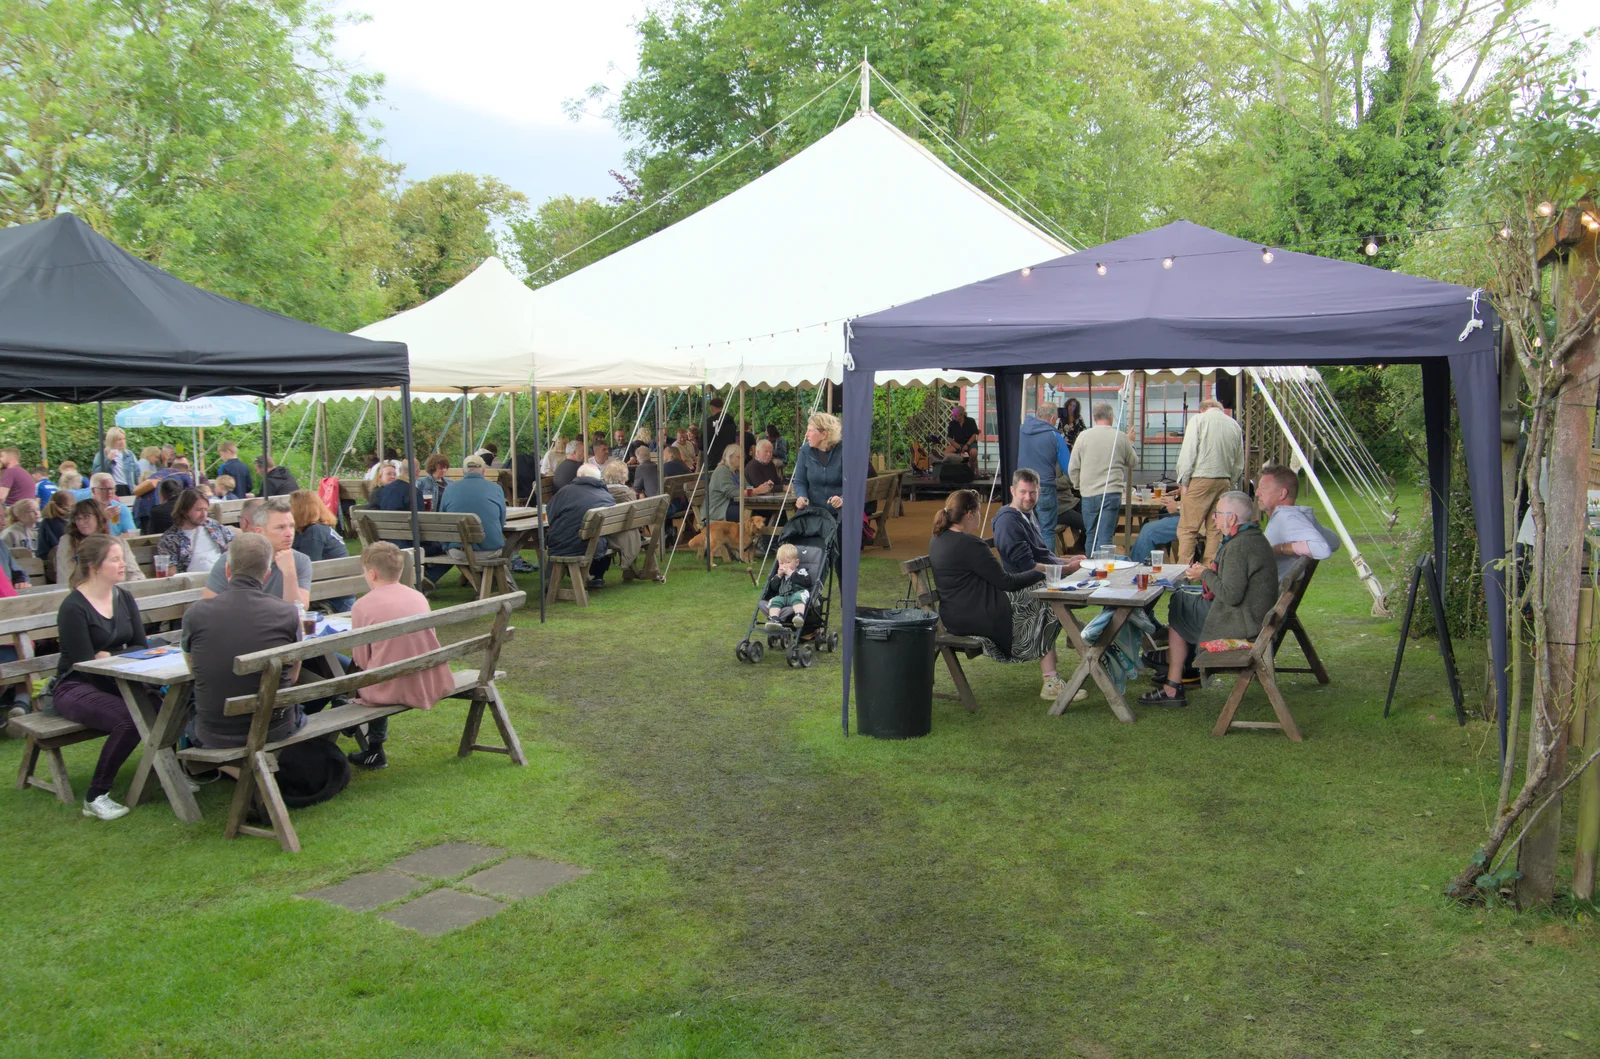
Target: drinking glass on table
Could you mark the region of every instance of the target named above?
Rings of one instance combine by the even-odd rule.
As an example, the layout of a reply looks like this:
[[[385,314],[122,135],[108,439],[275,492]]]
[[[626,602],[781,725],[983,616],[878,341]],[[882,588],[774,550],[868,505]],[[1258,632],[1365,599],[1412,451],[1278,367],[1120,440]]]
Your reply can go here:
[[[1114,567],[1114,559],[1116,552],[1114,545],[1101,545],[1094,550],[1093,558],[1095,562],[1093,576],[1097,579],[1104,580]]]

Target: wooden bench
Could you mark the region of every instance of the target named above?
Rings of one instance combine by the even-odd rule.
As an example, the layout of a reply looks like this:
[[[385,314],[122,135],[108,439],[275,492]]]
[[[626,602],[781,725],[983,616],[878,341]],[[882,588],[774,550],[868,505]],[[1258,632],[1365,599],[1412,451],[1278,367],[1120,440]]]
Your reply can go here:
[[[26,576],[29,584],[37,588],[46,584],[47,580],[44,562],[32,553],[12,551],[12,557],[15,564]]]
[[[981,641],[974,637],[954,635],[948,632],[941,621],[936,628],[935,644],[957,690],[956,695],[935,691],[935,697],[958,700],[970,711],[977,711],[978,703],[966,678],[957,651],[967,653],[970,657],[982,650]],[[900,563],[901,570],[910,579],[909,597],[920,607],[937,613],[939,600],[937,588],[934,582],[931,557],[923,556]]]
[[[562,600],[573,600],[581,607],[588,607],[587,579],[601,539],[614,533],[635,529],[649,531],[649,536],[642,552],[641,578],[659,579],[661,573],[657,563],[670,496],[664,493],[657,496],[588,510],[580,528],[580,539],[589,542],[583,555],[549,556],[548,561],[552,573],[546,589],[547,604]],[[571,588],[563,587],[563,580],[571,582]]]
[[[500,592],[515,593],[518,589],[510,574],[511,558],[501,551],[481,551],[472,546],[485,540],[484,528],[477,515],[472,513],[418,512],[418,541],[459,547],[465,558],[459,559],[443,554],[426,558],[427,565],[448,565],[460,568],[463,578],[476,590],[480,601]],[[383,540],[409,543],[412,539],[411,512],[357,508],[353,512],[357,530],[364,546]]]
[[[364,504],[369,499],[373,485],[372,480],[361,477],[354,478],[338,478],[341,503]]]
[[[888,521],[894,514],[896,506],[900,501],[900,472],[890,471],[867,479],[865,487],[865,504],[877,503],[876,513],[871,516],[876,526],[874,540],[881,548],[889,549],[891,544],[888,532]]]
[[[474,671],[455,672],[455,689],[445,697],[470,703],[457,755],[464,757],[476,751],[507,754],[516,766],[526,766],[526,758],[494,682],[505,675],[495,669],[502,647],[514,634],[509,622],[511,611],[524,602],[524,594],[518,592],[363,628],[239,656],[233,667],[237,674],[261,674],[258,692],[227,699],[223,713],[232,716],[251,715],[251,726],[244,746],[229,748],[189,748],[177,752],[180,762],[208,767],[237,766],[238,781],[224,835],[229,838],[243,834],[276,839],[285,851],[298,852],[301,846],[275,779],[278,753],[292,745],[335,735],[347,728],[411,710],[405,706],[367,706],[358,701],[325,709],[308,717],[304,726],[286,739],[270,743],[266,739],[274,711],[343,694],[482,652],[482,664]],[[471,636],[406,660],[359,672],[301,684],[283,685],[283,673],[296,662],[332,651],[348,651],[359,646],[426,629],[445,629],[493,614],[491,631]],[[492,716],[504,744],[499,747],[478,742],[485,710]],[[247,825],[246,816],[256,799],[263,803],[271,828]]]
[[[57,715],[37,712],[38,697],[34,698],[35,711],[9,721],[10,734],[26,739],[16,785],[17,789],[35,787],[54,793],[63,804],[74,805],[75,798],[60,748],[103,737],[104,733]],[[59,665],[59,653],[34,655],[33,641],[55,638],[57,605],[41,612],[0,619],[0,635],[13,637],[18,646],[19,659],[0,665],[0,685],[31,681],[54,673]],[[195,586],[165,593],[148,594],[139,601],[142,620],[148,623],[180,620],[187,607],[201,598],[202,588]],[[51,778],[48,782],[35,775],[40,757],[45,756]],[[171,586],[170,578],[156,583]]]
[[[207,511],[210,518],[225,526],[236,526],[240,524],[242,508],[247,503],[245,498],[235,500],[212,500]]]
[[[1276,682],[1275,653],[1284,636],[1288,621],[1303,594],[1316,564],[1308,558],[1299,558],[1280,582],[1280,594],[1251,647],[1219,652],[1196,650],[1195,665],[1205,677],[1224,672],[1234,672],[1239,675],[1212,731],[1213,736],[1223,736],[1232,728],[1281,730],[1292,741],[1301,742],[1302,736]],[[1251,683],[1259,680],[1277,717],[1276,722],[1254,721],[1239,721],[1234,718]]]

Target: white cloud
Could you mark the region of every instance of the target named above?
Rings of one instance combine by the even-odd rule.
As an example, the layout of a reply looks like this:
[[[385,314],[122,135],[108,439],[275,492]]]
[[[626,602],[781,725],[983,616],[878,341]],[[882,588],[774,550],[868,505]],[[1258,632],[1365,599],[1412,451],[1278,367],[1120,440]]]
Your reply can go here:
[[[370,15],[368,22],[343,28],[339,35],[339,54],[385,74],[397,88],[408,89],[525,127],[571,126],[561,107],[563,100],[582,95],[590,85],[602,81],[616,88],[636,70],[637,40],[632,26],[645,14],[645,0],[445,0],[343,0],[340,11]],[[585,117],[579,124],[604,123],[600,117]]]

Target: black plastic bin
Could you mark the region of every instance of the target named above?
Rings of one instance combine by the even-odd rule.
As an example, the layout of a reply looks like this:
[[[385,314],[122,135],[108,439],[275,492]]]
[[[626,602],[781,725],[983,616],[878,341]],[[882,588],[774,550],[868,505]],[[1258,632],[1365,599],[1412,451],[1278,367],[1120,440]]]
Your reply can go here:
[[[857,733],[878,738],[899,739],[922,737],[931,731],[937,612],[920,609],[884,609],[858,608],[855,621],[854,664]]]

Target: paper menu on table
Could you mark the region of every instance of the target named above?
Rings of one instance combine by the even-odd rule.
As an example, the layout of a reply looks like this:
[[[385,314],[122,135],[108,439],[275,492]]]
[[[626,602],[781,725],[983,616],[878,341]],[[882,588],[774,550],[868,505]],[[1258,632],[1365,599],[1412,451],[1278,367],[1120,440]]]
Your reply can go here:
[[[1138,602],[1147,590],[1142,590],[1129,586],[1107,586],[1096,591],[1087,598],[1090,603],[1105,603]]]
[[[186,671],[186,663],[181,652],[171,652],[152,657],[140,658],[125,657],[118,660],[115,667],[119,672],[142,674],[168,672],[181,673]]]

